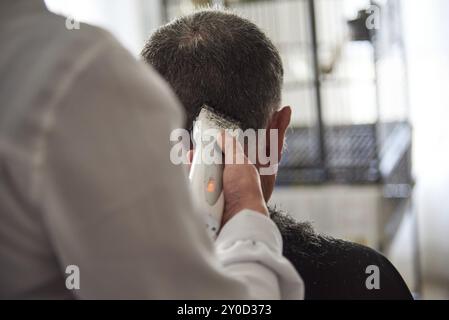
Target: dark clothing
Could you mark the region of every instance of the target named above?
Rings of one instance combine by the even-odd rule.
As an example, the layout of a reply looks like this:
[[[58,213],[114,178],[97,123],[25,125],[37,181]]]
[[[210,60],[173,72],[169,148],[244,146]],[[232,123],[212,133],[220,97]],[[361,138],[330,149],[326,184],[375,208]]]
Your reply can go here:
[[[341,299],[395,299],[408,300],[413,299],[407,286],[399,273],[387,258],[374,250],[361,245],[316,234],[308,223],[300,223],[288,216],[270,209],[272,219],[277,225],[283,237],[284,249],[284,254],[293,264],[305,282],[305,300]],[[369,265],[379,266],[380,282],[380,289],[368,290],[365,283],[371,273],[364,273]]]

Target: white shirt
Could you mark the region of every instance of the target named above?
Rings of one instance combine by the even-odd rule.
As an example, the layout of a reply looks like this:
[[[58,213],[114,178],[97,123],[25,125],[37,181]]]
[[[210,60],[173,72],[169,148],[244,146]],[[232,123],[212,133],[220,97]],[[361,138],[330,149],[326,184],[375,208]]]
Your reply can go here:
[[[46,12],[43,2],[24,0],[1,0],[0,8],[0,298],[74,298],[213,299],[228,298],[299,299],[303,297],[303,282],[293,267],[282,255],[282,239],[274,223],[262,214],[245,210],[226,223],[214,245],[208,238],[198,213],[193,208],[185,172],[181,167],[171,164],[169,136],[171,130],[181,126],[183,117],[177,100],[164,82],[143,63],[138,62],[107,33],[83,24],[80,30],[66,30],[65,19]],[[66,268],[74,264],[80,269],[80,289],[68,290],[65,284]]]

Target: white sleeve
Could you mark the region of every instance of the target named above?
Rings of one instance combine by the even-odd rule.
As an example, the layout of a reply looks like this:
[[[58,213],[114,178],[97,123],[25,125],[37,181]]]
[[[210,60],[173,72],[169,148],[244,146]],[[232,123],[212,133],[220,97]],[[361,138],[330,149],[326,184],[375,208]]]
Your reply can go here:
[[[162,81],[144,65],[139,63],[117,45],[107,43],[75,57],[79,62],[72,72],[67,71],[65,84],[54,84],[60,98],[49,112],[46,130],[41,137],[40,161],[36,167],[34,186],[44,213],[43,219],[57,258],[61,266],[74,264],[80,267],[81,281],[80,289],[76,292],[79,298],[208,299],[301,298],[303,289],[300,277],[281,254],[281,239],[275,226],[267,217],[249,212],[240,213],[224,227],[217,242],[218,256],[204,229],[199,214],[195,214],[188,190],[188,183],[184,168],[170,163],[170,131],[181,125],[182,118],[178,102]]]
[[[216,241],[217,252],[220,260],[230,273],[241,278],[250,285],[251,296],[266,299],[304,299],[304,285],[298,274],[289,261],[282,256],[282,238],[276,225],[267,217],[259,213],[249,210],[245,210],[234,217],[223,227]]]

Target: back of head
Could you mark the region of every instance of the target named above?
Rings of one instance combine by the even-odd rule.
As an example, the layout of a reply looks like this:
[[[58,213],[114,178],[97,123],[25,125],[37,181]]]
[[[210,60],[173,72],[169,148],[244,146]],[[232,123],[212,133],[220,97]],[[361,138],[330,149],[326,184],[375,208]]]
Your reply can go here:
[[[178,19],[158,29],[152,36],[142,51],[142,55],[146,62],[152,65],[172,87],[185,107],[187,115],[187,128],[191,127],[202,106],[206,104],[241,124],[242,129],[255,128],[265,128],[271,113],[279,107],[283,77],[282,63],[278,52],[272,43],[255,24],[232,13],[214,10],[204,10]]]

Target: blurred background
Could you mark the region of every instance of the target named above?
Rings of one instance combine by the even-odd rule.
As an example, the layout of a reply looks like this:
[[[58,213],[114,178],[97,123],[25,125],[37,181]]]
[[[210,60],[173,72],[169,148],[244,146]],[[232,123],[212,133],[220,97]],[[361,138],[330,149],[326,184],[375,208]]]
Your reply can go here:
[[[449,85],[449,0],[439,0],[220,0],[46,0],[49,10],[108,29],[137,57],[145,41],[155,28],[177,17],[204,6],[225,6],[252,20],[266,32],[281,52],[285,70],[283,104],[293,107],[293,121],[272,202],[299,220],[310,220],[318,232],[368,245],[384,253],[395,265],[418,298],[429,299],[449,299]]]

